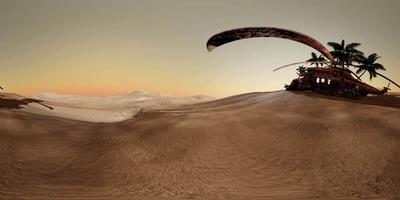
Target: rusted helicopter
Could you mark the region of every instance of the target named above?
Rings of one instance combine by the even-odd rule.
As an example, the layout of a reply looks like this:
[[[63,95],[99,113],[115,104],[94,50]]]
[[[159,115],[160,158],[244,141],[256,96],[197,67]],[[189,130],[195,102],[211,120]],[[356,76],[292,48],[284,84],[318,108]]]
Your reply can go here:
[[[313,67],[307,68],[303,71],[299,73],[299,78],[294,79],[290,84],[285,86],[286,90],[310,90],[333,95],[350,96],[366,96],[369,94],[377,95],[381,95],[386,94],[389,89],[387,86],[380,90],[357,79],[352,76],[352,72],[348,69],[344,68],[329,66],[331,67]]]
[[[299,42],[311,47],[321,53],[326,59],[301,62],[286,65],[273,70],[274,71],[297,64],[308,63],[317,63],[316,67],[303,68],[298,72],[299,77],[293,80],[289,85],[285,85],[286,90],[310,90],[332,95],[347,96],[367,96],[368,94],[377,95],[383,95],[388,92],[390,83],[391,83],[400,88],[400,85],[391,80],[382,74],[376,73],[389,81],[389,85],[380,90],[361,81],[361,79],[354,72],[340,64],[336,61],[328,49],[315,39],[302,33],[285,29],[270,27],[246,27],[225,31],[212,36],[207,43],[207,48],[209,52],[216,48],[227,43],[243,39],[263,37],[273,37],[287,39]],[[323,67],[318,67],[318,63],[326,65]]]

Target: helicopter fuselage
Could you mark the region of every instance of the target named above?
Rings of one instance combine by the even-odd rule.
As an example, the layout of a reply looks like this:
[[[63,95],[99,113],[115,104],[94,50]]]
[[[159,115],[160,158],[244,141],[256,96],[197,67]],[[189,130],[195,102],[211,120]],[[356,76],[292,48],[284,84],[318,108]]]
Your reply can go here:
[[[389,89],[385,87],[384,89],[380,90],[363,82],[353,77],[351,71],[345,68],[330,66],[326,67],[314,67],[308,68],[299,74],[299,78],[292,80],[291,84],[286,86],[286,90],[309,90],[316,91],[333,95],[340,95],[363,96],[367,96],[368,94],[377,95],[381,95],[385,94]]]

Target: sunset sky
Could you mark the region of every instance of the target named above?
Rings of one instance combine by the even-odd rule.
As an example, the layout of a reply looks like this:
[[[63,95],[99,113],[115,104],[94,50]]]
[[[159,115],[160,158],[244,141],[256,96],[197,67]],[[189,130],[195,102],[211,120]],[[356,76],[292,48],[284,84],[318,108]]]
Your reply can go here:
[[[329,41],[340,42],[343,38],[348,42],[362,42],[360,49],[367,54],[376,53],[382,57],[378,61],[388,69],[382,73],[400,83],[400,1],[396,0],[345,0],[341,1],[323,0],[277,0],[273,1],[241,0],[66,0],[0,0],[0,84],[6,91],[28,95],[33,93],[46,92],[87,95],[106,95],[141,90],[159,93],[167,93],[181,96],[201,94],[220,97],[248,92],[279,90],[296,77],[295,66],[275,72],[271,69],[293,62],[303,61],[309,58],[312,49],[302,44],[287,40],[266,38],[245,40],[229,44],[216,49],[211,53],[206,50],[206,41],[214,34],[228,29],[251,26],[268,26],[285,28],[302,32],[315,38],[325,45]],[[378,77],[371,82],[365,77],[366,82],[380,88],[387,85],[387,81]],[[392,87],[393,92],[400,89]]]

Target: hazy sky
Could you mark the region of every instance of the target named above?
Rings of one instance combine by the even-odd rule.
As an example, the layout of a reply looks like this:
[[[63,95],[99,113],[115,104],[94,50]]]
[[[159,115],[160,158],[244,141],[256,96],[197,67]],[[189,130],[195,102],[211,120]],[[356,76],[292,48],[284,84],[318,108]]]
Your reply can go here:
[[[11,92],[26,94],[49,91],[69,94],[104,95],[127,92],[135,90],[143,90],[181,95],[204,94],[214,96],[224,96],[255,91],[266,91],[283,89],[283,85],[296,76],[294,67],[272,73],[272,69],[289,63],[308,59],[312,49],[302,44],[287,40],[266,38],[245,40],[219,47],[211,53],[206,50],[205,44],[209,37],[224,30],[248,26],[270,26],[291,29],[305,33],[325,44],[329,41],[345,41],[362,43],[361,50],[368,54],[377,52],[382,57],[378,60],[388,69],[383,73],[400,83],[400,60],[399,56],[400,40],[400,1],[396,0],[349,0],[338,1],[326,0],[278,0],[274,1],[240,0],[122,0],[0,0],[0,86]],[[378,78],[369,84],[379,87],[387,86],[387,81]]]

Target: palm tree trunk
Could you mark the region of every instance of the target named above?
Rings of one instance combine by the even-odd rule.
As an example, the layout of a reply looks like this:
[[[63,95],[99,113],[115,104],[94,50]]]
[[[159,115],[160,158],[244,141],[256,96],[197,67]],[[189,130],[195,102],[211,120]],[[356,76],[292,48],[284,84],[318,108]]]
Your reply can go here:
[[[353,71],[349,70],[351,74],[353,74],[356,78],[357,76],[357,80],[362,81],[360,78],[360,76],[359,76],[355,73]]]
[[[384,78],[394,84],[398,87],[400,88],[400,85],[395,82],[392,80],[381,74],[377,72],[376,73],[376,74]]]
[[[364,75],[367,70],[363,70],[365,71],[359,76],[358,76],[360,79],[363,75],[363,73]]]
[[[350,70],[352,74],[356,76],[358,80],[362,81],[361,78],[361,76],[367,71],[362,72],[364,73],[359,76],[355,73]],[[357,67],[355,65],[351,64],[349,65],[355,67]]]

